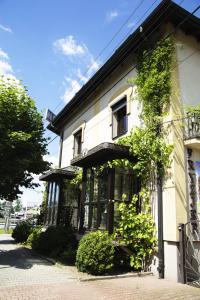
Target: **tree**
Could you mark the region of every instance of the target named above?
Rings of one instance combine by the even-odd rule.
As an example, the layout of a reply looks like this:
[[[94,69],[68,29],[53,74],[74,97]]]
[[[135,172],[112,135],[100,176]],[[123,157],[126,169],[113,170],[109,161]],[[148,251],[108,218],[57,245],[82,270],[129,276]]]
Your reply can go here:
[[[43,160],[43,156],[47,153],[47,139],[43,137],[44,132],[44,128],[42,120],[42,115],[37,110],[34,102],[28,94],[27,89],[20,83],[16,80],[2,76],[0,79],[0,198],[12,201],[17,198],[18,195],[21,194],[20,187],[32,188],[38,185],[32,182],[33,178],[32,174],[39,174],[44,171],[49,167],[49,163]]]
[[[23,209],[23,205],[21,199],[17,198],[19,199],[14,200],[13,203],[12,207],[13,209],[13,213],[18,212],[19,212]]]

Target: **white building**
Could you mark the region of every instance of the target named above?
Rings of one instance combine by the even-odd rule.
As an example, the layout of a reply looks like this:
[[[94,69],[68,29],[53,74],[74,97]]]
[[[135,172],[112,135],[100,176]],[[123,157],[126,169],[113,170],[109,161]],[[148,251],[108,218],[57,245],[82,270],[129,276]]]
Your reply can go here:
[[[130,170],[120,169],[106,171],[101,176],[97,176],[93,168],[98,166],[107,161],[117,158],[131,158],[128,149],[120,146],[115,143],[120,136],[128,135],[132,129],[141,124],[139,116],[140,108],[137,101],[136,86],[128,84],[128,79],[136,77],[137,55],[143,45],[149,48],[149,45],[169,34],[173,37],[175,50],[171,74],[172,78],[171,101],[169,113],[165,120],[169,126],[169,135],[168,139],[174,146],[171,169],[171,177],[165,180],[162,188],[161,207],[163,214],[163,220],[157,221],[159,213],[157,196],[154,197],[153,213],[157,227],[161,229],[161,234],[164,250],[160,249],[164,262],[160,262],[161,268],[160,272],[165,278],[182,281],[186,270],[183,266],[180,238],[178,227],[180,223],[185,224],[189,222],[198,224],[197,220],[200,213],[200,176],[198,172],[200,168],[200,124],[198,116],[188,119],[188,125],[185,130],[183,123],[184,104],[195,105],[200,104],[200,86],[199,82],[200,74],[200,19],[186,11],[171,1],[167,0],[162,2],[141,25],[117,50],[92,78],[87,82],[66,106],[58,114],[48,128],[60,136],[60,148],[59,169],[51,170],[42,176],[41,180],[48,181],[48,195],[47,200],[48,210],[46,224],[64,224],[72,212],[72,224],[81,232],[95,228],[105,228],[111,233],[115,224],[115,203],[108,200],[122,200],[122,193],[126,194],[129,200],[140,188],[139,181]],[[76,167],[83,168],[82,189],[73,189],[69,184],[69,180],[73,178]],[[196,276],[195,280],[200,278],[200,270],[198,253],[195,249]],[[73,212],[69,210],[69,203],[73,204]],[[156,272],[158,258],[152,270]],[[196,250],[200,242],[195,242]],[[185,229],[194,227],[187,225]],[[185,246],[186,253],[189,248]],[[188,136],[184,135],[187,130]]]

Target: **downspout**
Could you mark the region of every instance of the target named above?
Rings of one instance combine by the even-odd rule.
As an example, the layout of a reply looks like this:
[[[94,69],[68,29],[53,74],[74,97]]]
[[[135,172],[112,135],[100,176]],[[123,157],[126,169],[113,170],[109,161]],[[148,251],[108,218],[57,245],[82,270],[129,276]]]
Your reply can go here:
[[[158,210],[158,258],[159,260],[157,269],[159,274],[159,279],[163,279],[164,277],[164,250],[163,231],[163,196],[162,192],[163,180],[161,173],[162,165],[160,162],[157,166],[158,170],[157,171],[157,192]]]
[[[161,161],[160,160],[157,164],[157,193],[158,213],[158,261],[158,268],[157,268],[159,275],[159,279],[163,279],[164,277],[164,270],[165,266],[164,261],[164,250],[163,231],[163,196],[162,192],[163,184],[163,174],[162,176],[163,165]],[[161,134],[161,124],[157,124],[157,135],[160,136]],[[157,112],[159,117],[161,114],[161,110],[159,106]],[[159,156],[161,159],[161,152],[159,148]]]
[[[63,141],[63,132],[61,132],[60,137],[60,142],[59,157],[59,168],[61,168],[62,156]]]
[[[59,192],[58,203],[58,207],[57,216],[56,225],[62,225],[61,222],[61,213],[63,198],[63,180],[64,179],[60,178],[58,183],[59,185]],[[61,168],[62,156],[63,140],[63,132],[61,132],[60,135],[60,143],[59,156],[59,160],[58,167]]]

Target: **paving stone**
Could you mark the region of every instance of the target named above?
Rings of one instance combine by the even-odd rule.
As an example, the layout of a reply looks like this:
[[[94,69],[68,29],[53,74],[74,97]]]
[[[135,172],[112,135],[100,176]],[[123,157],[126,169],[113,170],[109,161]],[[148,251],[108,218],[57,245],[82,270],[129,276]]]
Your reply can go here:
[[[78,273],[71,267],[59,267],[37,256],[33,255],[32,251],[20,246],[14,244],[10,235],[0,235],[0,300],[57,300],[116,300],[120,299],[127,300],[169,300],[173,299],[178,300],[200,300],[200,289],[165,280],[160,280],[153,276],[138,277],[116,278],[111,279],[105,278],[101,280],[89,281],[80,281]],[[86,274],[83,278],[87,278]]]

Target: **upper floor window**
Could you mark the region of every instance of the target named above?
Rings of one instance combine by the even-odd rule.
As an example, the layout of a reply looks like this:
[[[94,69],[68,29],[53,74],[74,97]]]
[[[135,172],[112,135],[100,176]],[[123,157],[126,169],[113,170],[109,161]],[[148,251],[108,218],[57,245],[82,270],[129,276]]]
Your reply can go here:
[[[128,129],[128,125],[127,110],[127,102],[126,97],[124,98],[112,106],[112,138],[115,138],[120,136],[126,133]]]
[[[81,154],[82,148],[82,129],[81,129],[75,133],[74,136],[74,157],[75,157]]]

